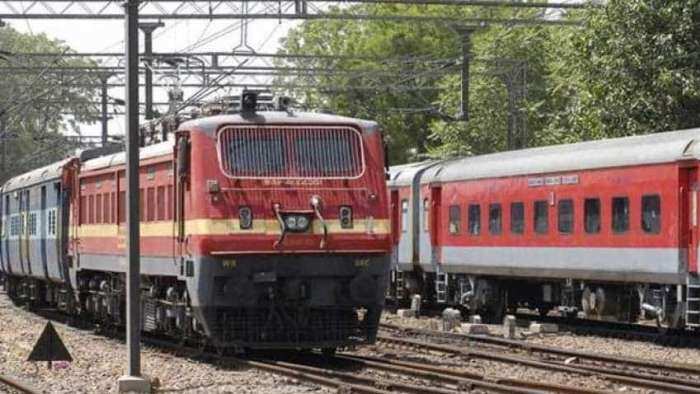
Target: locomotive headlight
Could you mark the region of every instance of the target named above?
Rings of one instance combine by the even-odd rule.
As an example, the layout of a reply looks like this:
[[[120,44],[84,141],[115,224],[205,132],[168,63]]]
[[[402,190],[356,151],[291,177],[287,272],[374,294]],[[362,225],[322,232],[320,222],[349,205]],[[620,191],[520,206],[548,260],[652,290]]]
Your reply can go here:
[[[292,215],[294,214],[284,217],[284,222],[286,230],[293,232],[302,232],[306,231],[309,227],[310,223],[310,219],[305,215]]]
[[[295,216],[288,216],[285,220],[285,224],[286,228],[290,230],[295,231],[297,230],[297,217]]]
[[[252,228],[253,221],[253,217],[251,207],[244,206],[239,209],[239,225],[241,229],[248,229]]]
[[[304,231],[308,228],[309,224],[309,219],[305,216],[300,216],[298,217],[297,218],[297,227],[300,231]]]
[[[342,206],[339,210],[339,216],[341,228],[345,229],[349,229],[353,228],[353,217],[352,208],[348,206]]]

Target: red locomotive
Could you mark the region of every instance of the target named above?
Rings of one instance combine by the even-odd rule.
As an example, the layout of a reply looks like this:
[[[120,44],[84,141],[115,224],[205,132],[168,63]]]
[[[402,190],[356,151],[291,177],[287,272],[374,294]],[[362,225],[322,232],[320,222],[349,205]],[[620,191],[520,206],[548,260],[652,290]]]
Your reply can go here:
[[[183,122],[172,140],[141,149],[140,178],[141,245],[143,330],[206,341],[219,347],[330,348],[373,341],[376,335],[389,271],[390,234],[382,136],[376,123],[330,115],[284,111],[248,112],[208,117]],[[12,297],[51,304],[98,321],[120,325],[124,320],[125,224],[126,203],[124,153],[118,153],[72,163],[70,168],[25,182],[10,181],[3,191],[5,223],[20,218],[2,245],[2,268]],[[27,232],[26,218],[33,213],[45,218],[45,205],[17,203],[14,196],[26,194],[28,201],[38,200],[47,186],[57,192],[56,236],[49,237],[43,227],[56,225],[49,220],[38,220],[34,237]],[[24,250],[46,247],[48,238],[50,247],[57,251],[41,263],[62,272],[54,278],[9,267],[20,267]]]
[[[663,326],[700,328],[700,281],[698,277],[698,193],[700,189],[698,178],[700,129],[555,146],[393,167],[389,184],[395,231],[391,292],[400,298],[417,292],[432,302],[459,305],[499,320],[505,311],[524,306],[537,309],[543,314],[556,307],[566,312],[580,312],[591,318],[636,321],[641,314],[656,317]]]

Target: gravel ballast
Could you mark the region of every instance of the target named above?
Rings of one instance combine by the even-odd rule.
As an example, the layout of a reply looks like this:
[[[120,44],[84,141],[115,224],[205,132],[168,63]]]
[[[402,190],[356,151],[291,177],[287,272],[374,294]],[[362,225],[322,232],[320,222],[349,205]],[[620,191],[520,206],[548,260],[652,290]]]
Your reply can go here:
[[[4,294],[0,294],[0,374],[10,375],[46,393],[117,393],[116,382],[126,371],[126,346],[120,341],[58,324],[54,325],[75,361],[69,365],[54,364],[54,368],[49,370],[44,362],[39,363],[25,362],[46,323],[45,319],[14,306]],[[257,370],[194,360],[169,354],[163,350],[144,347],[142,354],[142,370],[144,374],[159,383],[158,392],[196,393],[267,393],[276,394],[299,393],[330,393],[334,391]]]

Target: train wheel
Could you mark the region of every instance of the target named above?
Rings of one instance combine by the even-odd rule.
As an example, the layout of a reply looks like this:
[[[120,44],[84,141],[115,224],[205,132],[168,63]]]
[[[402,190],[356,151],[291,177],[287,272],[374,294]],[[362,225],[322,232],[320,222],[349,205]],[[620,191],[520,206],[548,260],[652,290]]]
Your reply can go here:
[[[598,286],[595,293],[595,312],[598,318],[602,318],[604,316],[606,307],[606,302],[607,298],[604,289]]]
[[[582,293],[581,298],[581,306],[582,310],[587,318],[593,315],[595,309],[595,305],[596,301],[595,298],[595,294],[586,286]]]

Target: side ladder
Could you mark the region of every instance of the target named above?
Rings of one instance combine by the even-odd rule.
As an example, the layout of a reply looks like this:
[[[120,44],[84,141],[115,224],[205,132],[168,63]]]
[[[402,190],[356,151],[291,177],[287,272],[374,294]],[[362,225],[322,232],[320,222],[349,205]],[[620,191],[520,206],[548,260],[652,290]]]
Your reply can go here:
[[[687,278],[686,317],[686,326],[696,328],[700,327],[700,277],[696,274],[689,274]]]
[[[404,272],[397,269],[396,268],[395,273],[396,299],[399,300],[403,299],[405,295],[405,293]]]
[[[448,278],[448,274],[441,270],[439,266],[437,266],[436,269],[435,287],[436,295],[436,299],[437,303],[447,303]]]

